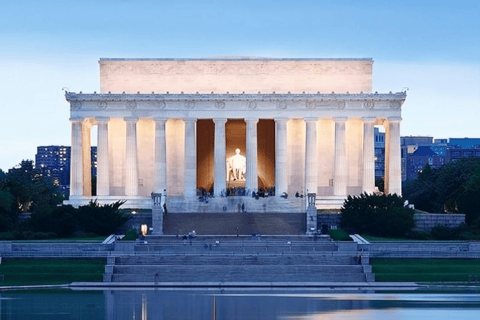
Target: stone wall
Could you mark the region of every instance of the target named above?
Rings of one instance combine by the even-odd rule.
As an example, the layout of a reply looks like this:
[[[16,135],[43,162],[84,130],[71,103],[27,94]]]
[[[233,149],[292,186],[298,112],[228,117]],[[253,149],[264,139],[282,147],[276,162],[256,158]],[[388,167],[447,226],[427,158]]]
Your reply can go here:
[[[423,214],[417,213],[413,216],[416,222],[416,226],[415,230],[422,231],[429,231],[437,225],[442,225],[446,226],[450,228],[455,228],[459,226],[463,223],[465,223],[465,214],[445,214],[425,213]]]
[[[450,228],[455,228],[459,226],[463,223],[465,223],[465,214],[447,214],[417,213],[413,216],[416,222],[416,226],[415,230],[422,231],[429,231],[437,225],[442,225],[446,226]],[[340,222],[340,214],[336,213],[323,213],[318,215],[318,227],[320,231],[323,224],[324,225],[328,225],[330,229],[332,228],[337,228]]]

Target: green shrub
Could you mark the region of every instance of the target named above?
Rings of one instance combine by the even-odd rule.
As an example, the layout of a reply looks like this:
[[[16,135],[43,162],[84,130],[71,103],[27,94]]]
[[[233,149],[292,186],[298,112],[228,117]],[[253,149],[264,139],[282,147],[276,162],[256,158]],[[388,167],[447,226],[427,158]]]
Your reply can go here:
[[[127,241],[132,241],[137,239],[139,236],[139,235],[138,231],[134,228],[131,228],[126,234],[124,238],[121,239]]]
[[[341,210],[341,218],[340,227],[350,233],[356,233],[382,237],[404,237],[409,234],[415,225],[414,218],[414,210],[404,206],[404,199],[396,194],[390,195],[378,195],[365,193],[358,196],[348,196]]]
[[[119,210],[119,208],[125,201],[118,201],[112,204],[108,204],[100,206],[97,201],[92,201],[87,205],[79,207],[77,214],[77,222],[82,231],[86,233],[94,233],[98,235],[106,236],[115,233],[116,229],[123,225],[124,223],[130,219],[129,215]]]
[[[333,240],[338,241],[353,241],[350,237],[348,233],[343,230],[339,229],[330,229],[328,232],[328,233]]]

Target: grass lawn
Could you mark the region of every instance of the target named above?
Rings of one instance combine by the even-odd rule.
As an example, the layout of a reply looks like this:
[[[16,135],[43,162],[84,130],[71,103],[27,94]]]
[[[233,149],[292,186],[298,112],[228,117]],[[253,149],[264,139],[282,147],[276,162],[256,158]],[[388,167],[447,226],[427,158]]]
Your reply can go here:
[[[389,259],[373,258],[371,262],[376,281],[383,282],[447,282],[468,281],[469,275],[480,275],[480,259]]]
[[[0,281],[0,286],[21,285],[34,285],[57,284],[64,284],[74,282],[101,282],[103,279],[104,267],[106,264],[106,259],[102,258],[88,259],[7,259],[3,258],[0,267],[0,275],[4,275],[4,281]]]

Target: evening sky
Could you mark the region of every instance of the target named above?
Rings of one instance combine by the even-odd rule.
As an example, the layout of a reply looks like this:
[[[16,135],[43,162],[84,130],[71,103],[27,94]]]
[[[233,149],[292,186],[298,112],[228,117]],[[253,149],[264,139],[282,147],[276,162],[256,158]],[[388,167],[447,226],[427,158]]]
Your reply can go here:
[[[428,135],[438,138],[461,137],[480,137],[480,1],[344,1],[278,1],[100,1],[5,1],[0,2],[0,168],[5,171],[24,159],[33,159],[38,145],[70,145],[69,104],[65,101],[63,87],[70,91],[87,93],[99,90],[98,58],[196,58],[218,56],[250,56],[280,58],[374,58],[373,90],[384,93],[408,90],[402,113],[401,135]]]

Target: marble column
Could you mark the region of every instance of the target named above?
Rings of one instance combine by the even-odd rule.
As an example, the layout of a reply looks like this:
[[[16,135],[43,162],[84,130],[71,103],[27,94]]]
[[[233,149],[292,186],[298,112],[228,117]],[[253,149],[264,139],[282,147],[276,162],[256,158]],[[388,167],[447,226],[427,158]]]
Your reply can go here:
[[[82,148],[83,168],[83,196],[92,196],[91,173],[91,130],[92,124],[87,120],[82,123],[82,140],[83,140],[82,144],[83,150]]]
[[[306,195],[307,194],[312,193],[316,194],[317,192],[318,175],[317,170],[318,165],[317,142],[317,126],[318,118],[305,118],[306,128],[306,139],[305,162],[305,187],[307,191]]]
[[[96,118],[98,128],[97,143],[97,186],[96,188],[98,196],[107,196],[110,194],[109,181],[109,160],[108,137],[108,124],[109,118]]]
[[[375,186],[375,159],[374,148],[375,150],[374,141],[374,126],[375,118],[363,118],[364,125],[363,152],[363,191],[370,194],[374,192]]]
[[[185,138],[184,171],[184,197],[196,197],[197,192],[196,181],[197,178],[196,173],[196,165],[197,167],[196,158],[196,119],[185,119]]]
[[[137,133],[136,126],[138,119],[136,118],[125,118],[126,126],[126,144],[125,167],[125,196],[138,196],[138,175],[137,152]]]
[[[226,139],[225,126],[228,119],[214,119],[215,128],[214,147],[214,195],[219,196],[226,191]]]
[[[83,119],[70,119],[72,126],[71,144],[70,175],[70,196],[83,196],[83,148],[82,127]]]
[[[166,119],[154,119],[155,125],[154,167],[154,193],[158,193],[163,194],[167,187],[167,183],[166,158]]]
[[[347,196],[347,181],[348,169],[347,167],[348,163],[346,153],[346,141],[345,127],[347,118],[334,118],[335,124],[335,148],[334,171],[334,196]]]
[[[385,149],[386,153],[385,158],[385,193],[392,194],[396,193],[400,196],[402,192],[401,187],[401,157],[400,134],[400,126],[401,118],[392,118],[387,120],[385,124],[386,126],[386,142]]]
[[[245,119],[246,123],[246,190],[252,192],[258,192],[258,180],[257,157],[257,127],[258,119],[252,119],[248,118]]]
[[[287,119],[275,119],[276,125],[275,155],[275,194],[277,197],[281,196],[283,192],[287,192],[287,177],[286,173],[287,157]]]

